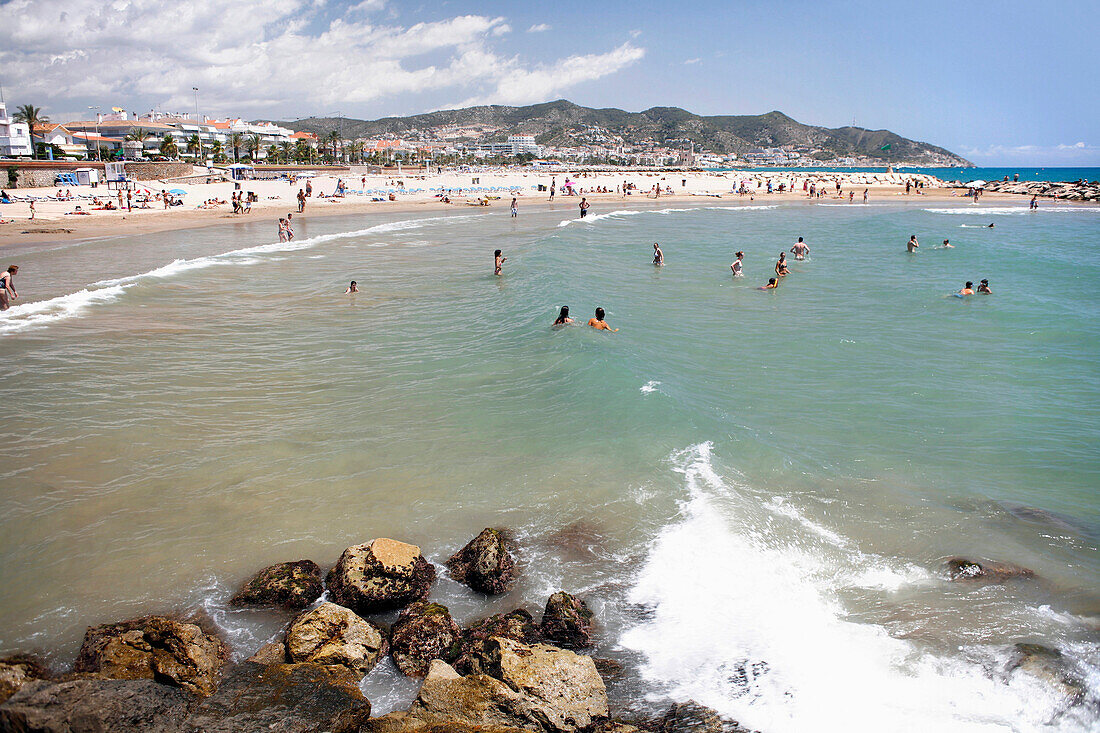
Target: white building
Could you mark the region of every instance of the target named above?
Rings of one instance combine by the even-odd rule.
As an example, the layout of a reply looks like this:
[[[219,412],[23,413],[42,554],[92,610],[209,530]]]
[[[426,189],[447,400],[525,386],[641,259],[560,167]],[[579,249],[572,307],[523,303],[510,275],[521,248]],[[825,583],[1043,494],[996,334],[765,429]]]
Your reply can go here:
[[[518,155],[524,153],[529,153],[540,157],[542,153],[542,147],[535,143],[535,137],[531,135],[510,135],[507,141],[511,148],[511,155]]]
[[[15,122],[8,114],[4,102],[0,102],[0,157],[30,156],[33,152],[30,130],[27,124]]]

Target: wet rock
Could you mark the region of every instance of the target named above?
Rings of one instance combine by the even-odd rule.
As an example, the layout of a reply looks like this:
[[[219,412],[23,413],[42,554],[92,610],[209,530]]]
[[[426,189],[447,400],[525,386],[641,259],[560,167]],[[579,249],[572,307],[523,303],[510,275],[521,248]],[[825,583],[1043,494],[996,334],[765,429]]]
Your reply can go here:
[[[487,642],[494,636],[509,639],[527,644],[533,644],[541,641],[541,632],[530,613],[522,609],[517,609],[507,613],[494,615],[475,623],[462,632],[458,657],[454,662],[454,667],[462,674],[485,673],[490,655]]]
[[[300,560],[292,562],[280,563],[263,569],[247,581],[243,587],[230,599],[230,604],[236,606],[278,606],[296,609],[304,608],[312,604],[323,592],[323,570],[311,560]]]
[[[407,676],[422,677],[426,675],[432,659],[452,660],[457,656],[461,632],[445,605],[420,601],[404,609],[391,629],[391,655],[399,670]]]
[[[622,678],[624,674],[624,668],[621,663],[613,659],[593,657],[593,661],[600,676],[606,682],[617,680]]]
[[[283,664],[288,662],[286,654],[286,648],[284,643],[266,643],[245,661],[261,664]]]
[[[658,729],[661,733],[743,733],[748,730],[741,727],[738,722],[720,716],[715,710],[692,701],[677,703],[673,704],[659,722]]]
[[[149,679],[111,680],[99,679],[77,679],[58,683],[43,681],[30,682],[0,706],[0,730],[27,733],[176,733],[181,731],[189,707],[196,698],[181,689],[157,683]]]
[[[333,603],[326,602],[301,614],[292,621],[286,633],[286,646],[287,658],[292,662],[342,666],[362,677],[370,672],[386,652],[386,640],[381,630],[349,609]]]
[[[555,731],[569,731],[589,728],[609,718],[606,689],[592,659],[569,651],[545,644],[528,645],[507,639],[495,637],[490,640],[492,653],[490,675],[504,683],[527,700],[531,710],[528,716],[540,722],[545,729]]]
[[[228,671],[218,691],[195,706],[183,729],[189,733],[316,733],[323,731],[334,733],[355,733],[370,716],[370,704],[359,689],[359,676],[344,668],[313,664],[284,664],[264,665],[245,662]]]
[[[1087,686],[1082,679],[1072,672],[1060,651],[1039,644],[1017,643],[1015,647],[1015,653],[1008,666],[1008,672],[1020,670],[1046,682],[1070,704],[1078,703],[1084,700],[1087,693]]]
[[[87,630],[75,666],[75,671],[112,679],[151,679],[201,694],[210,694],[216,689],[222,668],[228,659],[228,650],[223,642],[215,636],[205,633],[198,625],[159,616],[148,616],[119,623],[92,627]]]
[[[368,543],[347,548],[326,578],[332,600],[361,614],[367,614],[400,608],[426,597],[435,579],[435,569],[423,556],[418,547],[386,538],[380,538]]]
[[[33,656],[21,654],[0,658],[0,703],[6,700],[16,692],[25,684],[33,680],[48,680],[51,676],[47,668]]]
[[[1033,571],[1020,566],[1008,563],[986,562],[981,563],[963,558],[955,557],[947,560],[945,564],[949,579],[953,581],[977,581],[1000,582],[1018,578],[1030,578],[1034,576]]]
[[[442,660],[433,660],[417,698],[409,710],[410,717],[421,721],[427,726],[457,722],[468,725],[492,728],[530,728],[543,729],[542,725],[532,726],[532,708],[522,696],[497,679],[480,674],[463,677]]]
[[[515,578],[515,563],[503,533],[498,529],[486,528],[480,534],[448,560],[446,564],[453,579],[468,586],[476,591],[491,595],[504,593],[512,588]]]
[[[593,624],[593,615],[583,601],[565,592],[557,592],[548,599],[541,624],[541,634],[545,640],[570,649],[581,649],[591,646],[591,639]]]

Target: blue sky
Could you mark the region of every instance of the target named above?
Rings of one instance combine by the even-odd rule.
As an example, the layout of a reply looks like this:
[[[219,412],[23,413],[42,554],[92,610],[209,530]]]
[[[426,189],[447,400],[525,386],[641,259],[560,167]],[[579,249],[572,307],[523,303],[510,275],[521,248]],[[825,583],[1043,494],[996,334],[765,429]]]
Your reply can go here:
[[[201,112],[282,119],[334,113],[370,118],[479,103],[523,104],[565,97],[581,104],[639,110],[654,106],[678,106],[702,114],[753,114],[778,109],[803,122],[831,126],[854,123],[941,145],[985,165],[1100,165],[1100,87],[1095,80],[1095,53],[1100,32],[1100,2],[858,2],[583,2],[399,2],[391,0],[119,0],[0,0],[0,78],[10,105],[33,101],[58,120],[88,116],[87,106],[192,110],[197,85]]]

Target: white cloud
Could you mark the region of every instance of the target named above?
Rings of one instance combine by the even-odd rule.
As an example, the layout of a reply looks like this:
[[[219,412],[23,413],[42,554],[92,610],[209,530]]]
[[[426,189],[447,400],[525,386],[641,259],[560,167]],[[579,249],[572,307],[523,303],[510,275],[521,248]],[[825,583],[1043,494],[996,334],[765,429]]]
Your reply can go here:
[[[632,39],[633,38],[638,38],[641,34],[642,36],[643,31],[639,29],[635,29],[628,32]]]
[[[534,24],[528,29],[527,33],[534,33],[545,32],[551,30],[551,26],[545,23],[537,23],[539,24]]]
[[[385,0],[364,0],[338,12],[324,0],[187,0],[11,0],[0,7],[0,63],[12,97],[42,106],[56,114],[59,109],[81,109],[90,103],[136,109],[193,110],[192,86],[199,86],[200,110],[207,113],[286,118],[333,111],[368,116],[381,103],[406,106],[400,95],[433,95],[441,99],[463,96],[494,102],[539,101],[563,94],[570,86],[609,75],[640,59],[645,51],[627,43],[608,52],[577,55],[538,65],[494,50],[496,39],[512,30],[504,18],[470,14],[405,26],[375,15]]]
[[[684,61],[684,65],[692,65],[700,63],[702,59],[698,57],[694,57],[696,58],[691,58]]]
[[[1017,165],[1056,166],[1091,166],[1100,165],[1100,147],[1080,141],[1075,143],[1044,146],[1030,144],[1014,146],[994,145],[982,148],[962,146],[961,155],[976,163],[991,166]]]
[[[495,89],[487,94],[471,97],[453,106],[458,107],[485,104],[502,104],[517,105],[547,100],[556,94],[559,90],[615,73],[641,59],[646,51],[642,48],[626,43],[611,51],[603,54],[577,55],[562,59],[552,64],[528,69],[523,67],[514,59],[502,63],[510,70],[496,81]]]

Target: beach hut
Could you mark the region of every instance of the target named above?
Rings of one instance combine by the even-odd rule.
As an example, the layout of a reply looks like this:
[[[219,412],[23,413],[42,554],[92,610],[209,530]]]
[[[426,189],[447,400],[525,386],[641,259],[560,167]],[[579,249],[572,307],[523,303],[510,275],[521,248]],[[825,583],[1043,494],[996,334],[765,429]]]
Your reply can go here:
[[[98,185],[99,181],[99,174],[98,170],[91,168],[79,168],[72,172],[78,185],[87,185],[89,186]]]
[[[244,180],[254,178],[255,174],[253,166],[245,164],[236,163],[230,165],[227,167],[231,178],[234,180]]]

